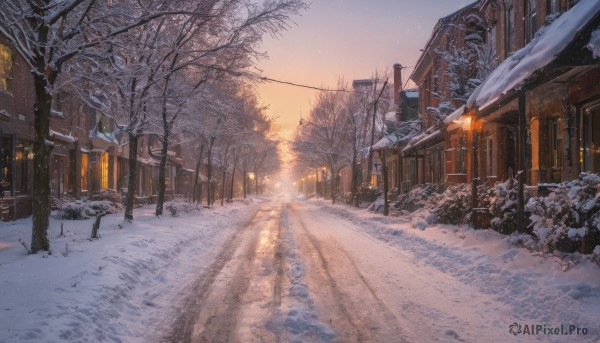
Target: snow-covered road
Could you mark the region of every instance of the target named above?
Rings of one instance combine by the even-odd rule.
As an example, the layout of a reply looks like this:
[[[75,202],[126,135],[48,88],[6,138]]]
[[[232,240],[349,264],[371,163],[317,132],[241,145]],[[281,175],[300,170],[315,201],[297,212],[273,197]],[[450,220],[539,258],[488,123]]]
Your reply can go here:
[[[535,256],[528,250],[510,245],[505,237],[491,231],[439,225],[417,230],[419,218],[387,218],[342,205],[278,195],[271,198],[254,199],[178,217],[153,217],[151,208],[138,209],[134,223],[123,223],[119,214],[104,218],[99,240],[87,240],[91,221],[64,221],[65,235],[58,237],[59,221],[50,222],[54,254],[28,256],[16,242],[19,235],[28,237],[28,220],[0,224],[0,342],[297,342],[598,342],[600,338],[600,270],[588,260],[575,264],[550,256]],[[573,335],[526,334],[537,327],[548,329],[562,326],[568,331],[572,325],[587,332]]]
[[[461,232],[456,228],[432,228],[448,236],[448,242],[424,238],[406,221],[369,216],[344,206],[331,206],[322,202],[297,201],[281,196],[263,205],[257,216],[226,245],[217,262],[219,271],[198,279],[198,290],[184,301],[191,305],[174,324],[174,331],[160,342],[456,342],[538,341],[559,342],[570,341],[593,342],[598,341],[598,287],[582,280],[568,281],[569,277],[580,277],[582,273],[569,275],[559,268],[558,274],[551,274],[554,267],[532,263],[543,258],[533,256],[526,250],[503,245],[505,250],[496,249],[500,236],[481,238],[495,233],[479,231]],[[586,334],[555,337],[541,334],[515,336],[508,331],[513,323],[551,328],[562,325],[586,328]],[[512,263],[528,263],[526,268],[513,270]],[[593,274],[587,281],[598,280],[598,271],[592,268]],[[494,256],[499,251],[502,262],[498,264]]]

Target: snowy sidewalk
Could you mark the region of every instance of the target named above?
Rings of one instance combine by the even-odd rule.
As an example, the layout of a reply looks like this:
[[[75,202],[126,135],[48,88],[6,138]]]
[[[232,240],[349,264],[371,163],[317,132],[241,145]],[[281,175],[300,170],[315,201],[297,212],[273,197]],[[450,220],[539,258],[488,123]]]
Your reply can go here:
[[[178,305],[173,303],[193,277],[207,267],[225,241],[241,226],[253,217],[259,207],[256,203],[240,201],[226,207],[217,206],[213,209],[175,217],[167,215],[157,219],[153,214],[154,206],[147,206],[134,212],[135,221],[124,224],[121,213],[106,216],[102,220],[99,240],[89,240],[93,220],[63,221],[65,237],[59,237],[60,221],[51,219],[50,233],[52,254],[27,255],[25,250],[18,242],[19,236],[29,242],[31,227],[31,218],[0,224],[0,338],[0,342],[146,342],[149,336],[157,338],[164,332],[152,332],[168,325],[165,320],[174,316]]]
[[[396,295],[384,293],[403,313],[409,311],[419,330],[428,330],[438,339],[452,341],[502,341],[597,342],[600,338],[598,326],[600,319],[600,268],[588,259],[571,265],[555,256],[537,256],[526,249],[511,245],[506,237],[490,230],[477,230],[451,225],[433,225],[422,230],[415,228],[417,221],[407,217],[386,217],[343,205],[333,205],[320,199],[303,202],[309,218],[318,218],[318,227],[314,231],[324,235],[328,232],[337,237],[346,250],[358,252],[354,255],[378,290],[396,290]],[[373,250],[378,244],[358,243],[357,233],[375,239],[394,251],[395,261],[386,260],[382,257],[389,254]],[[540,325],[542,331],[562,327],[561,336],[544,334],[530,335],[531,325]],[[391,262],[402,272],[397,275],[388,271],[387,277],[376,280],[375,273],[384,271]],[[580,335],[566,335],[572,325],[580,330]],[[410,293],[421,294],[421,299],[407,297]],[[513,330],[517,335],[510,334],[509,327],[515,323]],[[587,334],[581,332],[584,327]]]

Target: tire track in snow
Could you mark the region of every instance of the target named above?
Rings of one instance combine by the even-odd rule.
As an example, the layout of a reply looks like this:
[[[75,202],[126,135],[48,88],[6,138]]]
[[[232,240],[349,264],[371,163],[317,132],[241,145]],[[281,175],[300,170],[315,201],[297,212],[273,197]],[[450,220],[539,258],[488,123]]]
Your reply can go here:
[[[321,281],[327,282],[329,290],[328,294],[319,298],[321,309],[327,308],[331,301],[335,310],[330,321],[340,336],[342,342],[402,342],[406,341],[399,336],[402,331],[395,316],[378,296],[376,292],[361,272],[352,258],[334,239],[319,240],[307,227],[299,214],[291,204],[290,209],[302,230],[300,240],[305,240],[304,244],[305,254],[313,253],[316,257],[317,268],[322,275],[313,277],[317,287]]]
[[[196,338],[201,342],[225,342],[229,340],[229,335],[235,322],[235,313],[240,296],[247,289],[248,279],[243,277],[245,267],[243,262],[238,268],[236,282],[226,280],[231,278],[230,274],[223,280],[223,273],[231,274],[236,271],[226,269],[233,269],[230,263],[244,242],[250,235],[250,241],[244,249],[242,261],[252,261],[258,236],[252,229],[253,225],[263,214],[261,208],[241,230],[236,231],[231,239],[227,241],[206,273],[202,274],[197,280],[189,292],[180,316],[176,320],[173,326],[173,330],[168,337],[161,340],[163,342],[193,342]],[[225,292],[225,297],[221,299],[211,299],[213,291],[224,284],[233,288]],[[210,332],[198,332],[198,324],[203,328],[208,328]]]

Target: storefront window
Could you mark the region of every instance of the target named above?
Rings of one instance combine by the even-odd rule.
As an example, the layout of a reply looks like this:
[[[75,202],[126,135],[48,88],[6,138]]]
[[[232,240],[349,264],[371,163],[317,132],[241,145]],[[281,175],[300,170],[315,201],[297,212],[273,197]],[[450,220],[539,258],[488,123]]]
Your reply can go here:
[[[597,106],[585,109],[582,120],[582,131],[583,135],[582,140],[582,169],[587,172],[600,173],[600,105],[595,105]]]
[[[18,194],[31,194],[31,190],[30,183],[32,182],[33,164],[33,147],[31,142],[25,142],[17,139],[15,152],[16,156],[15,165],[16,174],[15,175],[15,192]]]
[[[12,181],[13,183],[12,174],[13,176],[12,165],[13,153],[12,136],[0,136],[0,182],[2,185],[2,191],[10,191],[13,189]]]

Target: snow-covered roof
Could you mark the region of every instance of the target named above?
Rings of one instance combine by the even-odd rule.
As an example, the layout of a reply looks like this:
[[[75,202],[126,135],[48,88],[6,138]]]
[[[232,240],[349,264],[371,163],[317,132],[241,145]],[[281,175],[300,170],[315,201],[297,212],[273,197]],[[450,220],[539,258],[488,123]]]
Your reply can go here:
[[[456,110],[445,118],[444,119],[444,123],[447,124],[459,119],[465,111],[465,105],[463,105]]]
[[[143,158],[144,157],[139,157],[138,156],[137,161],[143,164],[149,165],[152,166],[157,166],[161,163],[160,162],[153,159]]]
[[[404,92],[408,98],[418,98],[419,94],[418,89],[408,89],[410,90],[405,90]]]
[[[484,82],[476,89],[467,101],[467,108],[477,107],[482,110],[497,102],[504,95],[525,83],[527,79],[535,72],[551,63],[573,40],[586,25],[600,10],[600,0],[581,0],[571,9],[563,14],[548,27],[542,27],[531,42],[501,63]]]
[[[426,143],[441,135],[441,130],[435,126],[430,128],[424,132],[413,137],[402,151],[404,154],[410,153],[411,150],[417,147],[422,144]]]
[[[72,143],[76,141],[76,138],[71,135],[71,133],[68,134],[70,135],[65,135],[53,130],[50,130],[50,136],[54,138],[65,142]]]
[[[386,148],[390,148],[409,141],[413,137],[419,132],[421,123],[420,121],[404,121],[396,124],[395,131],[392,133],[385,136],[380,140],[374,144],[372,148],[375,150]]]

